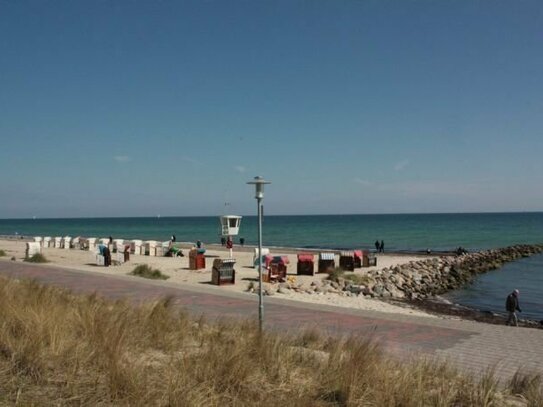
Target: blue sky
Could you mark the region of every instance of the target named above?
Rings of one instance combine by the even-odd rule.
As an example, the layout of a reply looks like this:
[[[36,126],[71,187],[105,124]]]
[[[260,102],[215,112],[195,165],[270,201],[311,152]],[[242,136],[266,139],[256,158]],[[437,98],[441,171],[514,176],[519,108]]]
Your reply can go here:
[[[252,187],[244,184],[257,174],[274,182],[266,190],[265,205],[267,214],[402,213],[543,210],[543,1],[388,1],[384,0],[246,1],[0,1],[0,218],[189,215],[222,214],[224,202],[230,202],[231,213],[250,214],[256,212]]]

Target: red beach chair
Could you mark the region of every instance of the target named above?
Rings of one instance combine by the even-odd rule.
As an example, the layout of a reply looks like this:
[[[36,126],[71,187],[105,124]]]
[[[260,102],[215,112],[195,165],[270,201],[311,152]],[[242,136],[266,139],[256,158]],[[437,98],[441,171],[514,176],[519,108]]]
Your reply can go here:
[[[297,264],[297,275],[309,275],[314,276],[314,258],[313,254],[309,253],[299,253],[297,256],[298,261]]]

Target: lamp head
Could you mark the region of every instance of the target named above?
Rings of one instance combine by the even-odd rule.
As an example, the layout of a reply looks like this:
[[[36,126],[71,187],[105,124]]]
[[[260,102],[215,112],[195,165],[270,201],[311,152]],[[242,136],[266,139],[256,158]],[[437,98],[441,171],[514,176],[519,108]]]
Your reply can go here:
[[[264,196],[264,185],[267,184],[271,184],[271,182],[265,180],[260,176],[256,176],[253,181],[247,182],[247,184],[255,185],[255,198],[258,199],[262,199]]]

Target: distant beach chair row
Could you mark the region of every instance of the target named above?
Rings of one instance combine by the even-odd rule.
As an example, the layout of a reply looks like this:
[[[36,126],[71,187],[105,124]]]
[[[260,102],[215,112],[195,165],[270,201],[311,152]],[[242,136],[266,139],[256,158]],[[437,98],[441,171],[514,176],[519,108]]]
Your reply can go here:
[[[339,253],[339,266],[344,270],[353,271],[357,268],[375,266],[377,265],[377,259],[374,254],[368,251],[358,250],[352,251],[343,251]],[[279,275],[286,274],[286,267],[289,261],[287,256],[272,256],[268,248],[262,248],[262,257],[260,260],[267,271],[273,274],[276,273]],[[308,252],[297,253],[297,275],[315,275],[315,270],[314,264],[315,258],[315,254]],[[320,252],[318,255],[318,273],[324,273],[334,269],[336,265],[336,254],[333,252]],[[255,247],[253,258],[253,266],[257,269],[259,262],[259,249]]]
[[[73,237],[68,236],[60,237],[53,237],[48,236],[44,237],[34,237],[34,243],[38,244],[40,248],[75,249],[92,251],[96,251],[99,244],[107,245],[112,253],[123,253],[127,251],[131,254],[139,255],[158,256],[165,256],[171,246],[169,241],[162,242],[151,240],[145,241],[136,239],[132,240],[118,239],[113,239],[111,243],[109,238],[97,238]]]

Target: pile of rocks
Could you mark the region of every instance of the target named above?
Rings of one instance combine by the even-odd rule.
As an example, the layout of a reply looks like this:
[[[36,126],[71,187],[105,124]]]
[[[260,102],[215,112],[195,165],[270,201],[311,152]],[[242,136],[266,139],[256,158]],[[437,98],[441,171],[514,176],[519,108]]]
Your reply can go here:
[[[325,279],[312,281],[309,286],[294,282],[287,282],[274,285],[266,284],[263,289],[265,295],[272,295],[276,293],[285,294],[292,292],[310,294],[336,294],[344,296],[357,296],[361,295],[382,298],[396,298],[419,299],[431,297],[463,286],[469,283],[479,274],[499,268],[505,263],[543,252],[543,245],[518,245],[509,247],[459,255],[413,261],[409,263],[367,272],[365,284],[356,284],[349,280],[338,276],[334,281]],[[248,291],[255,292],[253,287]]]
[[[340,277],[335,281],[324,278],[321,280],[314,280],[308,285],[304,285],[303,283],[291,282],[284,282],[276,284],[263,283],[263,294],[270,296],[276,293],[283,294],[296,293],[312,295],[335,294],[348,297],[360,295],[371,295],[371,291],[367,286],[352,284],[350,281]],[[248,290],[249,292],[256,293],[257,289],[255,286],[251,285]]]

